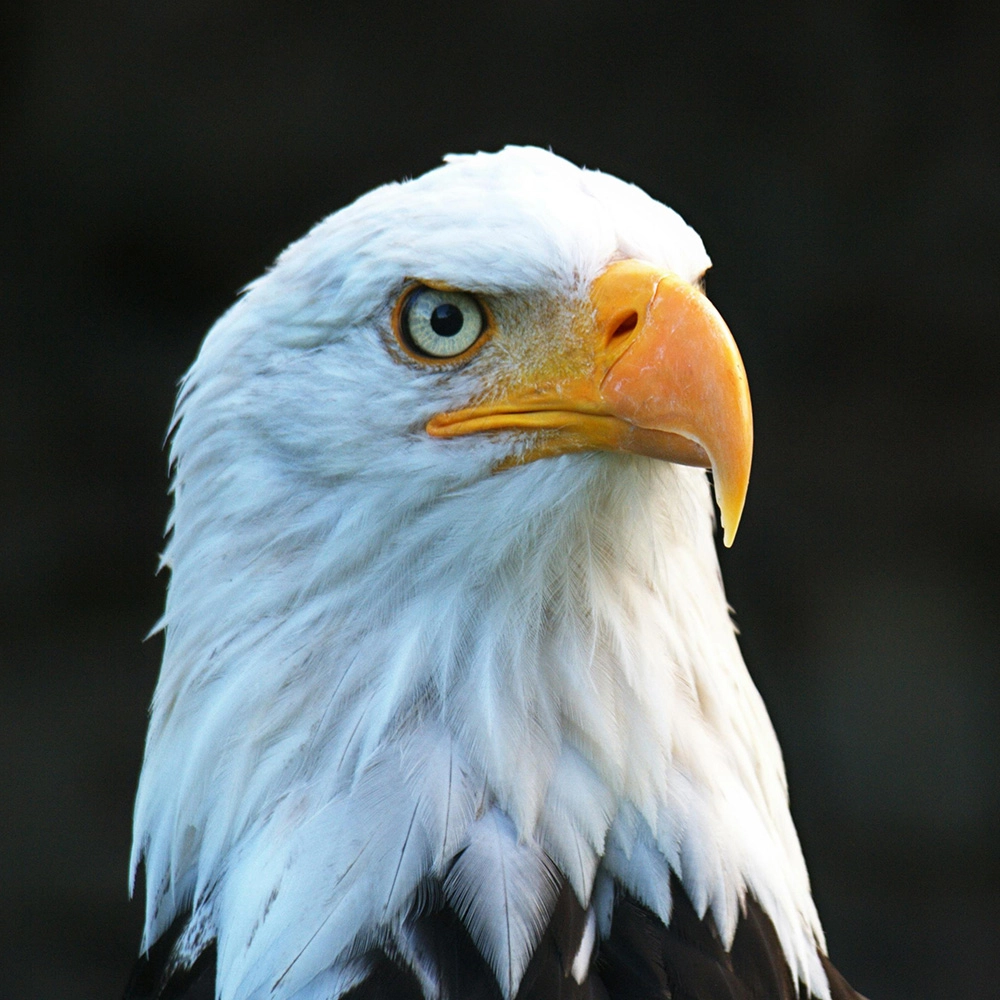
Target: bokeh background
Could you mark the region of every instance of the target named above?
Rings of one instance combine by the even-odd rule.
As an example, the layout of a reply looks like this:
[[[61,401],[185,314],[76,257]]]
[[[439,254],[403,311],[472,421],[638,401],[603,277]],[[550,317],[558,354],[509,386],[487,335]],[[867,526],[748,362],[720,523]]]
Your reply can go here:
[[[1000,339],[998,333],[999,4],[834,1],[760,5],[712,0],[623,4],[585,0],[452,5],[185,0],[79,4],[39,0],[5,12],[0,63],[0,540],[0,996],[20,999],[118,996],[139,942],[140,907],[125,892],[130,813],[161,640],[142,641],[158,616],[166,580],[153,576],[167,510],[164,438],[176,383],[211,322],[282,247],[317,220],[376,184],[425,171],[445,153],[531,142],[634,181],[681,212],[702,234],[716,263],[707,287],[740,341],[754,394],[758,446],[748,506],[736,547],[722,558],[747,657],[784,744],[796,817],[835,962],[871,1000],[996,997],[1000,975],[1000,653],[997,574],[1000,551]]]

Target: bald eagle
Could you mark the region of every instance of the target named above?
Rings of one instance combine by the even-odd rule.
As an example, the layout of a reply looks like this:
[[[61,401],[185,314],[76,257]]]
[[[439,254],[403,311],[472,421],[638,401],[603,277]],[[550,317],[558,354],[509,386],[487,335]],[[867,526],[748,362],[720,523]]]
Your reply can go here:
[[[132,879],[145,868],[145,931],[128,998],[217,997],[221,1000],[570,1000],[857,998],[830,963],[789,806],[779,745],[735,640],[714,546],[710,470],[727,545],[743,511],[752,451],[751,409],[743,365],[729,329],[701,290],[709,260],[699,236],[674,212],[632,185],[535,148],[507,148],[499,153],[453,156],[423,177],[373,190],[293,243],[212,328],[180,389],[171,435],[173,509],[163,563],[172,574],[161,625],[166,641],[135,807]]]

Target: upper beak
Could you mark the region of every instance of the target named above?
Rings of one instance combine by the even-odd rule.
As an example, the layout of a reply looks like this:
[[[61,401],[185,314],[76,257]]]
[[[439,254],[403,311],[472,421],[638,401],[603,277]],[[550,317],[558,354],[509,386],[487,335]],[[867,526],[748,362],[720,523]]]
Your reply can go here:
[[[578,347],[554,368],[549,358],[532,377],[530,362],[518,384],[505,387],[502,396],[479,405],[433,417],[426,428],[434,436],[448,437],[488,430],[514,429],[542,431],[518,462],[567,452],[591,449],[625,450],[679,463],[711,468],[726,546],[732,545],[744,506],[752,457],[752,415],[747,381],[740,354],[727,326],[711,302],[695,287],[642,261],[626,260],[611,265],[590,285],[592,316],[581,326]]]

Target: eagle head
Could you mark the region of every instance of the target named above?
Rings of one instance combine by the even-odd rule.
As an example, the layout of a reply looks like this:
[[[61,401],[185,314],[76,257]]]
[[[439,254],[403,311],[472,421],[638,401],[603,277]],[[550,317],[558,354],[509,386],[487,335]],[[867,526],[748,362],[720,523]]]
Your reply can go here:
[[[507,148],[493,155],[452,156],[425,176],[373,190],[293,243],[212,328],[180,389],[171,438],[174,507],[163,562],[172,572],[162,627],[166,640],[135,811],[133,871],[145,864],[147,911],[144,949],[161,948],[163,979],[192,972],[211,953],[219,998],[335,998],[363,988],[390,967],[428,997],[471,996],[441,955],[467,950],[499,997],[534,996],[535,962],[564,909],[577,915],[561,974],[583,988],[626,924],[623,899],[668,933],[682,900],[728,952],[753,906],[767,925],[790,982],[829,997],[823,939],[791,817],[778,745],[735,641],[714,549],[710,467],[727,545],[735,534],[747,488],[753,435],[745,373],[732,335],[701,289],[709,260],[699,236],[675,213],[633,186],[536,148]],[[464,941],[434,950],[447,933]]]

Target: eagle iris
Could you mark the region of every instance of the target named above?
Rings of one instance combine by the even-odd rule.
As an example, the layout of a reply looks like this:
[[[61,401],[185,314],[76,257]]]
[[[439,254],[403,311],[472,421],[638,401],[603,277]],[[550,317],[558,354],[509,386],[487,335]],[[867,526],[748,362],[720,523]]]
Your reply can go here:
[[[483,311],[475,297],[467,293],[436,289],[426,286],[418,286],[407,296],[400,318],[400,332],[405,345],[418,354],[433,358],[445,358],[454,357],[469,349],[480,337],[486,325]]]

